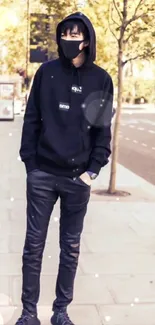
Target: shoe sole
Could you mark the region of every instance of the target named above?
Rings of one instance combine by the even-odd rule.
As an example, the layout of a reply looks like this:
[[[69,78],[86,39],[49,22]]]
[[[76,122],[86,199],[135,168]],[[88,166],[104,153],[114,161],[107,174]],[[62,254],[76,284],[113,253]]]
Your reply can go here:
[[[41,325],[41,322],[38,320],[37,324],[36,323],[35,321],[35,325],[39,325]],[[15,323],[15,325],[16,325],[16,324]]]

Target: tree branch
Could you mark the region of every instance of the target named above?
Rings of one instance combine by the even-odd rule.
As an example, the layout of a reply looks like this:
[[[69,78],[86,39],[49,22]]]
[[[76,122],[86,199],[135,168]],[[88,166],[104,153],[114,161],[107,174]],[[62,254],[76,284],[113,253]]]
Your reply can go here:
[[[118,39],[116,35],[112,29],[111,26],[110,21],[110,17],[112,10],[111,9],[111,5],[109,2],[109,9],[108,22],[109,27],[110,31],[118,43]]]
[[[116,10],[121,21],[122,23],[122,17],[120,12],[118,8],[115,0],[113,0],[113,3]]]
[[[154,57],[155,55],[155,47],[152,48],[145,51],[147,52],[142,53],[144,54],[139,54],[136,56],[128,59],[122,62],[122,65],[125,66],[128,62],[133,61],[139,58],[140,59],[147,59],[151,57]]]
[[[128,5],[128,0],[124,0],[123,3],[124,1],[123,15],[123,23],[127,22],[126,21],[128,12],[127,13]]]
[[[111,8],[111,19],[115,25],[116,24],[120,29],[120,25],[114,20],[113,15],[113,10]]]
[[[135,17],[139,8],[143,2],[145,0],[140,0],[136,8],[135,7],[135,11],[134,15]]]
[[[116,35],[113,31],[109,22],[109,27],[110,31],[118,43],[118,41],[119,41]]]
[[[120,32],[120,42],[124,41],[123,40],[126,27],[127,15],[127,10],[128,0],[123,0],[123,18],[121,27]]]
[[[142,15],[136,15],[138,16],[133,15],[133,17],[127,21],[126,20],[125,28],[130,24],[135,21],[139,19],[140,18],[146,17],[148,15],[144,14],[140,14]]]
[[[133,33],[131,33],[124,41],[125,44],[127,44],[129,40],[133,35]]]
[[[139,8],[142,4],[144,1],[145,0],[139,0],[139,1],[135,9],[135,11],[131,19],[125,21],[125,24],[124,28],[125,26],[125,30],[127,26],[133,22],[140,18],[142,18],[146,16],[146,14],[137,15],[137,12]],[[124,0],[124,4],[126,1],[128,0]],[[127,5],[126,3],[126,7],[127,9]],[[124,7],[125,9],[125,4]],[[127,14],[126,17],[127,19]],[[123,14],[124,16],[124,13]]]
[[[129,62],[137,59],[138,58],[142,57],[142,55],[138,55],[134,57],[126,60],[127,61],[123,61],[122,64],[124,66]]]

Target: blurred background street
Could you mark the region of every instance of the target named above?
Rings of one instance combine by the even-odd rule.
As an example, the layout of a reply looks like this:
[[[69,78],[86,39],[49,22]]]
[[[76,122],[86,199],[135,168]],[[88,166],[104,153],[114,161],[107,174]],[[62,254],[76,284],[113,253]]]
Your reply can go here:
[[[0,155],[0,294],[0,325],[13,325],[21,311],[21,282],[22,252],[25,238],[26,218],[26,175],[24,166],[19,156],[19,151],[24,113],[35,73],[39,66],[45,62],[57,58],[57,46],[55,40],[55,30],[58,22],[71,13],[79,11],[87,15],[94,26],[97,38],[97,53],[96,64],[107,70],[113,79],[115,91],[114,102],[114,107],[119,114],[114,114],[112,122],[113,135],[116,125],[116,115],[120,126],[112,142],[118,150],[118,156],[114,163],[116,170],[116,182],[113,193],[109,193],[110,175],[114,174],[111,169],[111,161],[101,172],[99,177],[93,182],[90,203],[85,221],[85,226],[82,238],[80,261],[75,286],[75,295],[73,303],[69,308],[70,315],[76,325],[155,325],[155,167],[155,38],[154,23],[155,11],[154,0],[117,1],[113,0],[11,0],[1,0],[0,5]],[[52,303],[55,296],[55,286],[59,257],[59,218],[60,210],[58,202],[51,217],[43,262],[41,281],[41,293],[39,303],[39,316],[43,325],[49,325]]]
[[[155,114],[142,113],[138,113],[128,114],[122,114],[120,133],[119,132],[120,141],[119,156],[118,160],[120,164],[121,164],[146,180],[155,185]]]

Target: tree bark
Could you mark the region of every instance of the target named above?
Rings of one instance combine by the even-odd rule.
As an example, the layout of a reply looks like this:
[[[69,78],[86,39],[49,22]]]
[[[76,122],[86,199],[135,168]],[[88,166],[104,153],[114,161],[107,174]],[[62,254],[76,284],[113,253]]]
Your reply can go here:
[[[110,180],[109,184],[108,193],[113,194],[116,192],[116,174],[117,162],[119,146],[119,133],[121,114],[122,103],[123,81],[123,69],[124,65],[128,62],[131,62],[139,57],[144,58],[144,54],[146,56],[145,49],[143,54],[139,56],[138,54],[137,56],[124,61],[123,60],[123,53],[125,50],[126,45],[132,35],[134,31],[134,29],[133,28],[132,33],[130,33],[128,37],[126,37],[126,33],[128,25],[130,25],[139,18],[145,17],[149,13],[141,13],[140,9],[138,14],[138,9],[142,8],[143,0],[139,0],[134,13],[133,15],[129,20],[128,15],[128,8],[129,0],[123,0],[123,10],[121,13],[122,16],[120,28],[119,27],[120,34],[118,39],[116,34],[115,33],[112,29],[110,29],[115,38],[118,42],[118,90],[117,103],[116,118],[114,128],[113,140],[112,145],[112,158],[111,167]],[[113,0],[113,4],[117,12],[116,4],[115,0]],[[149,57],[148,53],[147,52],[147,57]],[[150,9],[151,11],[151,6]]]
[[[122,101],[123,81],[123,69],[122,58],[123,54],[121,45],[119,46],[118,57],[118,90],[117,103],[116,118],[114,128],[113,141],[112,150],[112,154],[111,171],[109,187],[108,191],[110,194],[114,194],[116,191],[116,176],[117,162],[119,146],[119,135],[120,121],[121,115]]]
[[[113,194],[116,192],[116,176],[117,162],[119,146],[119,133],[121,114],[122,102],[123,82],[123,59],[124,41],[127,17],[127,12],[128,0],[123,0],[122,24],[120,30],[120,37],[118,41],[118,88],[117,103],[116,118],[114,128],[113,140],[112,149],[112,158],[111,167],[110,180],[109,184],[108,193]]]

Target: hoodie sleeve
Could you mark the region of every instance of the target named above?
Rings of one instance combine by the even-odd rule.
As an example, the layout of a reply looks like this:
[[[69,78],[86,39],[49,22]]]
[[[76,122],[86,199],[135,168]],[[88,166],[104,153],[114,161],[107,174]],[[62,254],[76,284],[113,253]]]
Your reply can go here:
[[[94,144],[93,149],[91,153],[89,162],[88,166],[88,170],[98,175],[102,167],[104,167],[109,161],[108,159],[111,153],[111,122],[112,118],[113,102],[113,83],[111,77],[108,75],[107,81],[104,87],[103,94],[104,101],[103,105],[102,110],[99,117],[98,122],[96,125],[101,125],[98,127],[99,126],[94,127]]]
[[[23,125],[21,142],[20,153],[21,158],[25,165],[27,172],[28,172],[34,169],[38,168],[36,160],[36,156],[37,146],[39,136],[41,128],[41,117],[39,103],[39,98],[40,90],[39,90],[41,78],[41,67],[40,67],[35,74],[32,86],[28,100],[24,117],[24,121]]]

